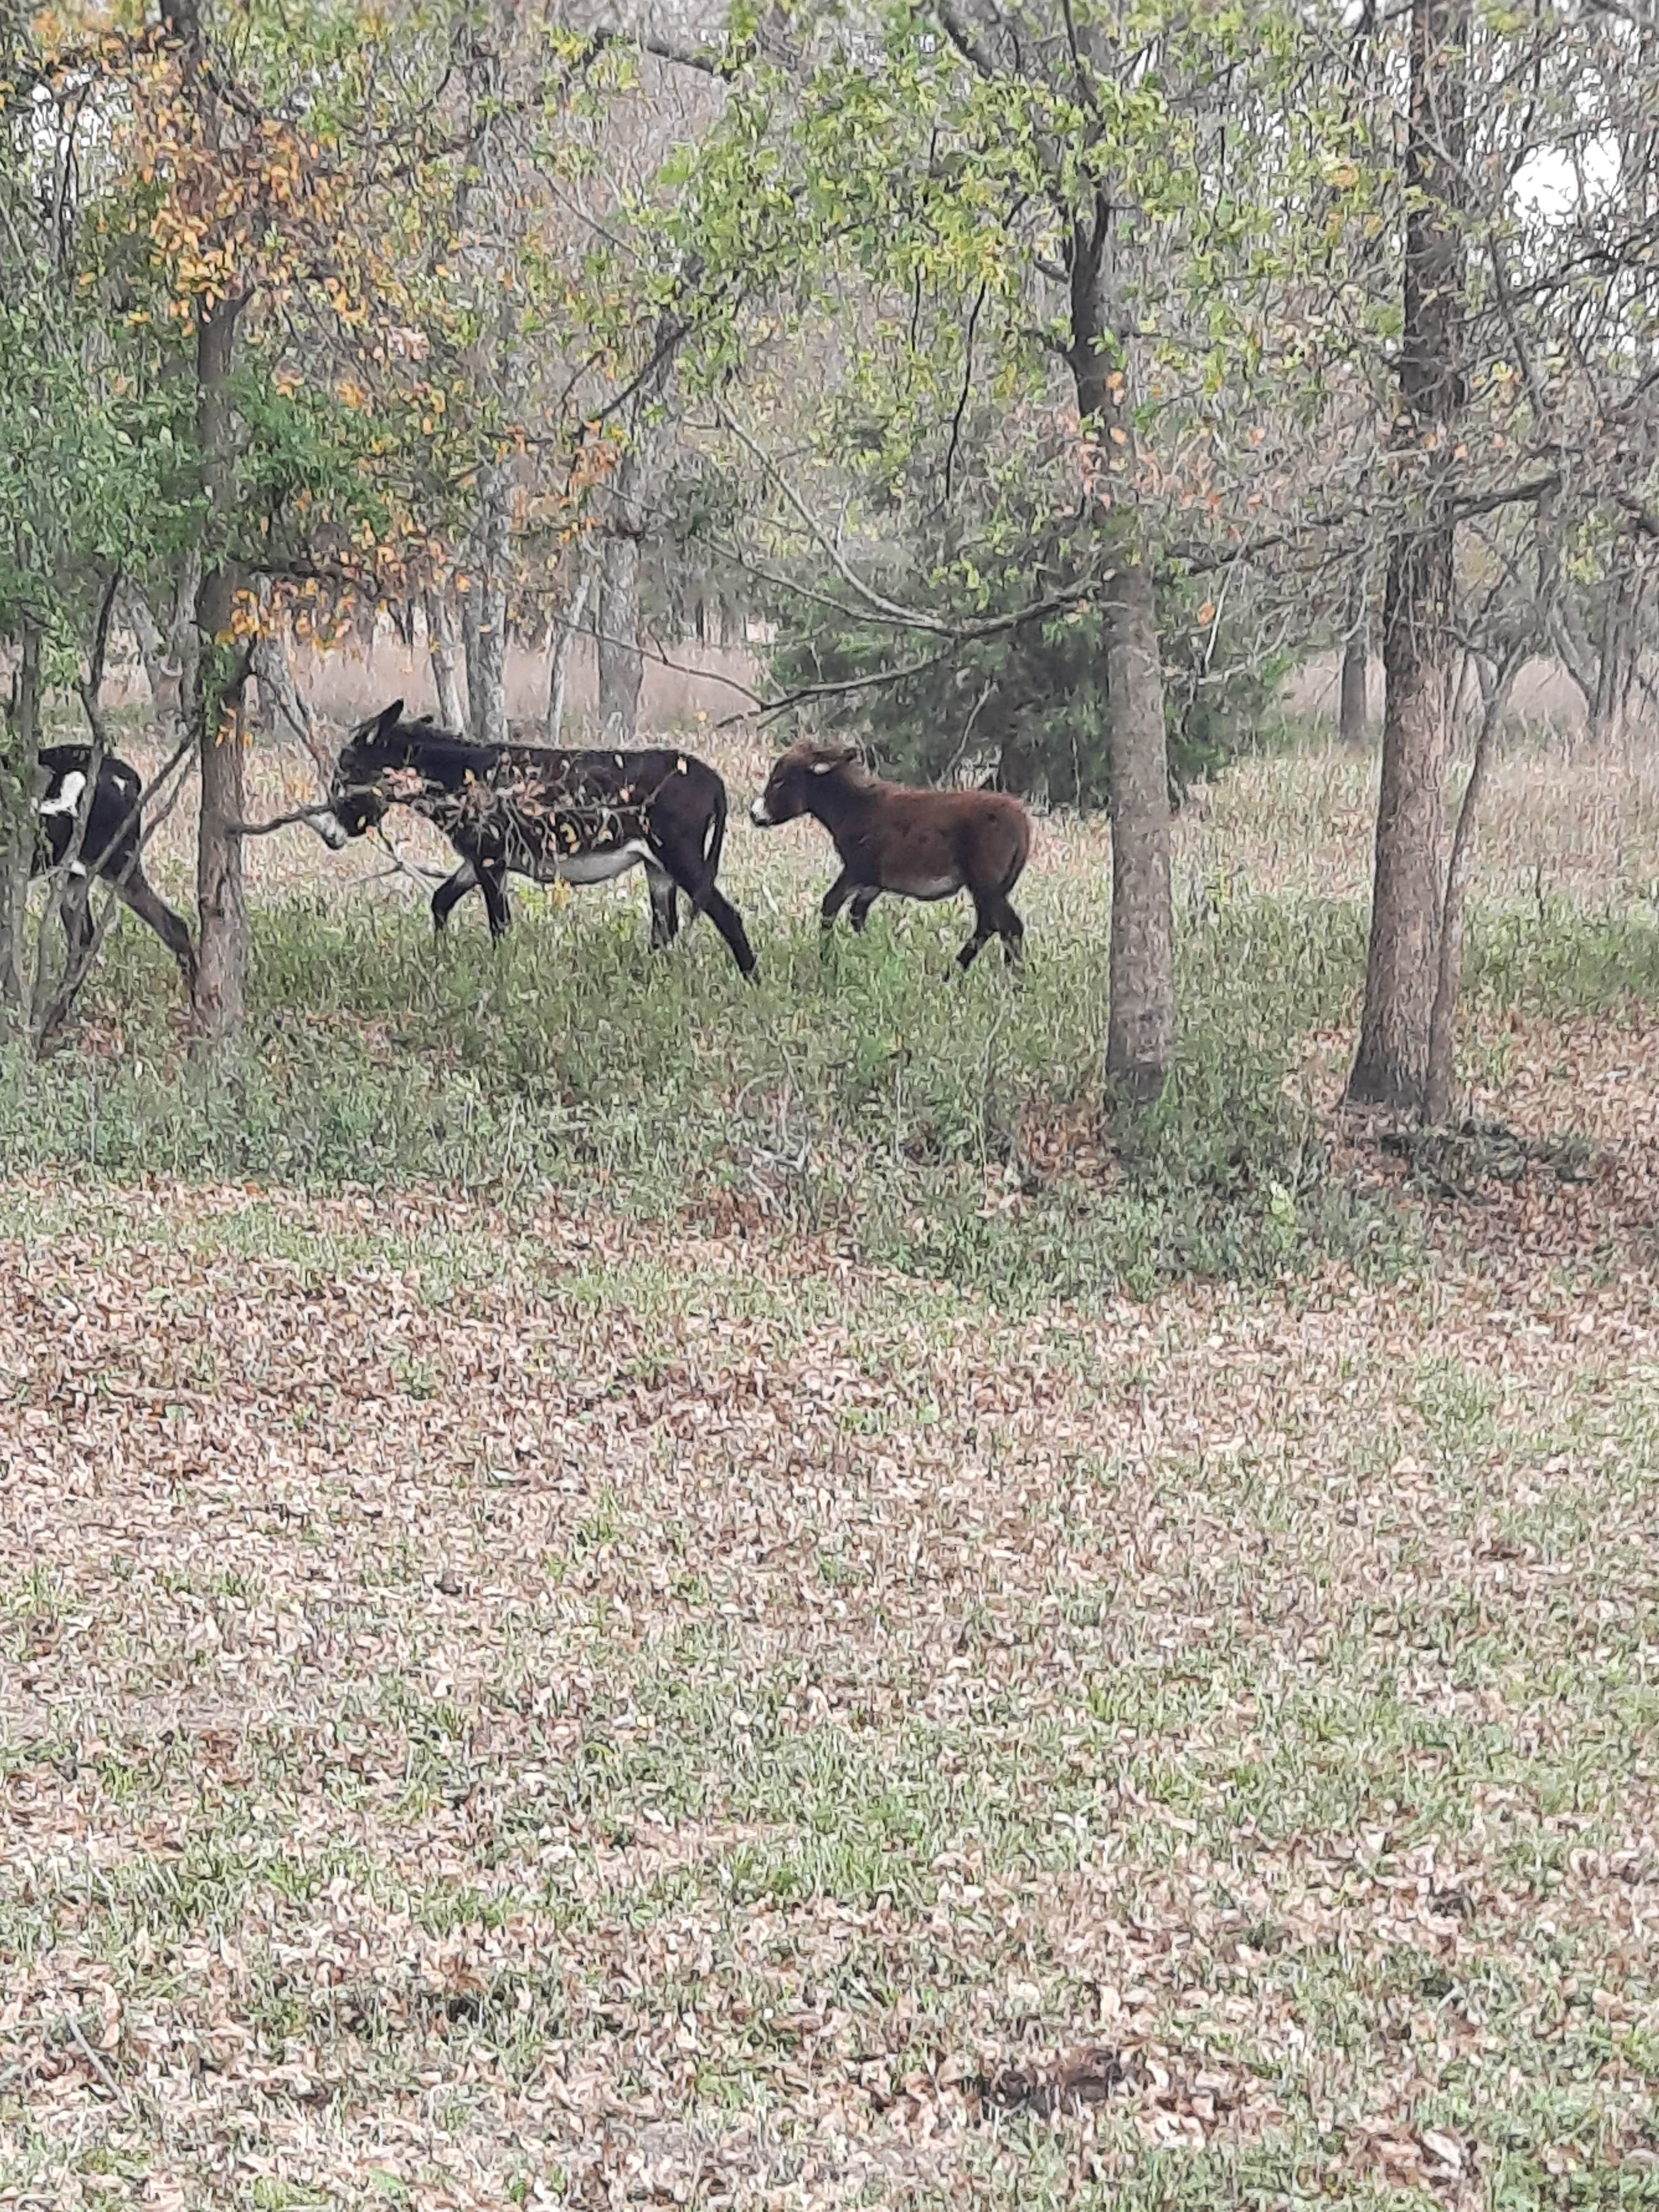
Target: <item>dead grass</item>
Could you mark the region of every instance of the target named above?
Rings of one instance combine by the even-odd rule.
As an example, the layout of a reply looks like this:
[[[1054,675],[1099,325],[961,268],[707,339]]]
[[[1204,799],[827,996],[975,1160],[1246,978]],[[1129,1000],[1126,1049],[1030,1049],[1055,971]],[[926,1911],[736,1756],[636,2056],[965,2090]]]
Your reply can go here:
[[[1280,1280],[1005,1306],[960,1268],[877,1266],[855,1218],[808,1226],[766,1182],[797,1139],[807,1024],[921,1024],[908,939],[813,994],[727,1000],[694,945],[685,962],[736,1086],[754,1035],[781,1038],[795,1093],[757,1091],[753,1167],[653,1223],[521,1173],[494,1197],[393,1176],[372,1192],[35,1172],[0,1188],[0,2203],[26,2208],[717,2205],[1627,2207],[1659,2200],[1659,1369],[1653,1023],[1596,919],[1639,906],[1659,866],[1646,771],[1575,760],[1557,780],[1556,874],[1534,881],[1550,819],[1535,762],[1516,753],[1498,779],[1470,1026],[1474,1118],[1504,1133],[1429,1158],[1389,1154],[1334,1121],[1346,1029],[1306,1010],[1285,1082],[1334,1154],[1323,1174],[1415,1211],[1426,1265],[1384,1280],[1287,1247]],[[1327,754],[1249,763],[1182,824],[1180,885],[1193,941],[1267,961],[1364,879],[1367,770]],[[1014,1000],[956,1000],[968,1059],[1070,1004],[1101,900],[1103,832],[1045,823],[1030,906],[1072,967]],[[1033,1101],[1010,1158],[978,1165],[988,1209],[1069,1192],[1078,1235],[1122,1175],[1081,1094]],[[291,833],[254,854],[260,917],[279,959],[285,906],[381,900],[365,959],[401,962],[406,885]],[[810,907],[817,850],[733,830],[734,883],[776,944]],[[395,963],[331,1014],[319,987],[271,1051],[335,1020],[406,1054]],[[588,892],[523,957],[611,959]],[[109,1004],[108,1054],[153,1049],[136,1016]],[[291,763],[258,762],[262,802],[304,793]],[[682,988],[617,974],[617,1006]],[[711,747],[740,794],[761,763]]]
[[[1650,1923],[1659,1905],[1654,1763],[1656,1310],[1645,1279],[1568,1294],[1528,1265],[1378,1292],[1338,1274],[1266,1297],[1213,1290],[1011,1326],[971,1300],[796,1249],[662,1234],[548,1208],[506,1218],[430,1195],[326,1204],[198,1188],[70,1194],[15,1187],[0,1253],[6,1548],[1,2177],[10,2204],[247,2204],[975,2202],[1636,2202],[1659,2166],[1650,2093],[1659,2047]]]
[[[1495,765],[1482,812],[1476,896],[1490,902],[1562,899],[1596,908],[1623,898],[1651,906],[1659,896],[1659,772],[1650,744],[1601,750],[1586,741],[1511,740]],[[1312,744],[1299,751],[1245,760],[1218,785],[1181,838],[1185,863],[1256,890],[1363,901],[1369,896],[1376,773],[1374,758]]]
[[[1565,900],[1594,908],[1620,900],[1659,910],[1659,766],[1649,744],[1599,750],[1583,740],[1519,737],[1513,738],[1495,767],[1484,810],[1476,895],[1488,902]],[[1297,750],[1244,758],[1212,791],[1200,791],[1177,821],[1176,875],[1189,897],[1219,885],[1250,894],[1361,901],[1368,895],[1376,770],[1373,758],[1314,743]],[[373,841],[336,855],[299,829],[247,846],[250,891],[258,898],[361,887],[370,896],[403,902],[421,896]],[[726,851],[738,898],[763,905],[801,896],[801,877],[822,874],[808,828],[763,838],[734,817]],[[1027,886],[1041,900],[1041,884],[1071,896],[1089,878],[1109,878],[1109,842],[1103,818],[1060,816],[1042,823]],[[727,779],[736,818],[764,781],[773,748],[750,732],[720,730],[693,716],[684,735]],[[262,745],[249,752],[250,806],[258,817],[316,798],[315,771],[300,748]],[[188,883],[191,846],[186,805],[155,841],[159,876],[181,889]],[[417,865],[450,868],[448,848],[410,817],[395,817],[392,842]],[[638,884],[625,878],[609,896],[637,902]],[[149,757],[143,740],[127,744],[132,758]]]

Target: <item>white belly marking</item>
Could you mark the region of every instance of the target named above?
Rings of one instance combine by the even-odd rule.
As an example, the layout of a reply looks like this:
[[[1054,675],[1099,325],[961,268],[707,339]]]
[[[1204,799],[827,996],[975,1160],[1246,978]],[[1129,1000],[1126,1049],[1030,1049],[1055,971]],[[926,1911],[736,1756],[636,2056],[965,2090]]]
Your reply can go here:
[[[65,775],[55,795],[42,799],[38,804],[38,812],[42,817],[74,813],[88,781],[85,775],[78,771],[71,771]]]
[[[615,849],[593,854],[550,856],[551,877],[579,886],[611,880],[646,860],[649,849],[641,842],[632,842]]]

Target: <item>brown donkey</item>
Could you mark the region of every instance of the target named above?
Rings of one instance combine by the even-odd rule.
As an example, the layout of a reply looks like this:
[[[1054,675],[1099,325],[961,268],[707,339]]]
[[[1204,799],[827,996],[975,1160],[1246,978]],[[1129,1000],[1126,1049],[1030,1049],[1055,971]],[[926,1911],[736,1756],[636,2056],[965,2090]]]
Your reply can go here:
[[[830,833],[842,870],[821,902],[821,923],[826,933],[850,898],[850,927],[860,932],[876,898],[884,892],[925,901],[942,900],[966,888],[975,903],[975,930],[957,957],[964,971],[993,935],[1000,935],[1010,965],[1019,958],[1024,930],[1008,898],[1030,856],[1032,825],[1023,805],[1006,793],[910,789],[877,779],[861,764],[855,747],[802,740],[780,757],[750,815],[757,826],[771,828],[809,813]]]

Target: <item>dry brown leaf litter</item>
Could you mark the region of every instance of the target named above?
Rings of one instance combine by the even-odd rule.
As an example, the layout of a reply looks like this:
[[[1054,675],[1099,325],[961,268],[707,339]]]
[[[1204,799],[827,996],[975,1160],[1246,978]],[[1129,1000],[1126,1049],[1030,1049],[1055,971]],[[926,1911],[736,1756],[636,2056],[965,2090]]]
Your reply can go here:
[[[3,1668],[6,1995],[0,2007],[0,2202],[354,2203],[497,2205],[509,2187],[584,2200],[848,2203],[867,2191],[1031,2202],[1133,2171],[1150,2148],[1243,2159],[1474,2204],[1507,2154],[1506,2104],[1540,2172],[1648,2171],[1658,1869],[1651,1747],[1638,1729],[1656,1655],[1655,1300],[1645,1274],[1571,1290],[1538,1267],[1390,1291],[1330,1278],[1270,1298],[1214,1290],[1020,1325],[797,1245],[659,1237],[593,1214],[501,1224],[502,1270],[441,1283],[373,1249],[463,1225],[441,1197],[314,1203],[163,1188],[131,1194],[128,1227],[0,1246],[0,1437],[9,1577]]]

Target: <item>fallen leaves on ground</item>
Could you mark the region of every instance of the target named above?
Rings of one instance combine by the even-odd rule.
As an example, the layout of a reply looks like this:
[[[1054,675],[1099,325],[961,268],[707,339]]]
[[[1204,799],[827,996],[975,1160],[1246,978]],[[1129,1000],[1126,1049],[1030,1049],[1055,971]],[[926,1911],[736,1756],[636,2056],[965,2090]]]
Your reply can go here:
[[[1113,2194],[1159,2155],[1288,2203],[1304,2177],[1474,2206],[1507,2173],[1535,2184],[1652,2159],[1659,1852],[1652,1748],[1658,1316],[1644,1272],[1571,1279],[1526,1256],[1388,1288],[1331,1272],[1267,1296],[1218,1288],[1019,1322],[798,1238],[672,1237],[592,1211],[496,1215],[433,1193],[326,1201],[229,1189],[70,1188],[12,1188],[0,1256],[0,1509],[5,1536],[0,1853],[0,2202],[499,2206],[507,2198],[847,2205],[872,2195],[1029,2204]]]

